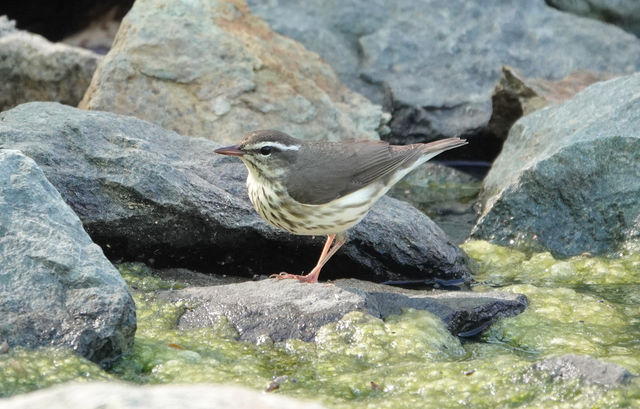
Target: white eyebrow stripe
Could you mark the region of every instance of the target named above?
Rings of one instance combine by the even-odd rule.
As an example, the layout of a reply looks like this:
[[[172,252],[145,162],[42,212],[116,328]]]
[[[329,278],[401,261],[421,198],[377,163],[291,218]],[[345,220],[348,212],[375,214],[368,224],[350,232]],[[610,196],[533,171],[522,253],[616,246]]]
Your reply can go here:
[[[250,147],[251,149],[255,149],[257,150],[265,146],[271,146],[280,150],[292,150],[296,151],[300,149],[300,145],[286,145],[278,142],[274,142],[264,141],[265,142],[260,142],[252,144]]]

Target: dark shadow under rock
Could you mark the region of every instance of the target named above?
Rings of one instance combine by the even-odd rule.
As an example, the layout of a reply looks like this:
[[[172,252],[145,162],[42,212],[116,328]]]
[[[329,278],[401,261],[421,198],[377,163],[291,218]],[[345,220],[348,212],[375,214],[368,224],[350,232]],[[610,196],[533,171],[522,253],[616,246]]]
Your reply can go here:
[[[292,337],[312,342],[318,329],[324,325],[339,320],[350,311],[364,311],[378,318],[384,318],[392,314],[399,314],[406,308],[426,310],[441,318],[451,333],[458,336],[468,336],[475,335],[488,327],[499,318],[518,314],[526,308],[528,302],[524,295],[499,292],[429,292],[408,290],[352,279],[323,284],[303,284],[293,280],[267,280],[219,286],[190,288],[174,291],[158,292],[158,298],[170,301],[186,301],[189,307],[179,320],[178,327],[184,329],[212,326],[223,316],[231,322],[239,332],[241,340],[254,342],[266,335],[274,341],[282,341]]]
[[[117,261],[143,261],[155,267],[183,267],[205,272],[250,276],[282,272],[301,273],[313,266],[322,248],[322,238],[294,235],[272,228],[257,215],[248,199],[245,186],[246,168],[240,161],[214,154],[216,143],[200,138],[188,138],[138,119],[104,112],[86,111],[54,103],[28,103],[0,114],[0,146],[19,150],[34,159],[65,200],[79,216],[92,239],[103,248],[108,257]],[[351,276],[376,281],[411,279],[470,279],[466,256],[432,220],[405,203],[386,197],[378,202],[364,220],[349,232],[350,240],[325,267],[321,279],[338,278],[338,271],[349,271]]]

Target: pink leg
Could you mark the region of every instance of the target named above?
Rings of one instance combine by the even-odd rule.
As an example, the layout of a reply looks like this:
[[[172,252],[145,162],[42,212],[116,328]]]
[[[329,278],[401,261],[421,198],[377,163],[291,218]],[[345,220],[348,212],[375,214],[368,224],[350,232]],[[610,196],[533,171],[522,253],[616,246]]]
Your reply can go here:
[[[317,282],[320,271],[325,264],[346,241],[346,236],[342,235],[334,244],[332,248],[331,245],[336,237],[336,234],[332,234],[327,236],[327,240],[316,265],[307,275],[297,275],[286,273],[275,274],[271,276],[280,279],[294,278],[301,282],[313,283]]]

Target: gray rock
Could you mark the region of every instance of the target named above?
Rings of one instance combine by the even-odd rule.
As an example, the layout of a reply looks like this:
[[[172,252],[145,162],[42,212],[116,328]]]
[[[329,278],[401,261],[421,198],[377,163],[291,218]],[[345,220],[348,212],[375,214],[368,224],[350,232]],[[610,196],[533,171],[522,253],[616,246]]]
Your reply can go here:
[[[0,339],[8,341],[9,346],[37,347],[42,346],[61,346],[69,348],[84,357],[105,366],[127,350],[132,344],[136,327],[134,303],[124,281],[83,229],[81,222],[46,178],[34,161],[17,151],[2,149],[0,153],[0,317]]]
[[[4,16],[0,16],[0,86],[0,112],[22,103],[32,101],[56,101],[71,105],[77,105],[87,89],[100,58],[98,54],[82,49],[63,44],[53,43],[38,35],[15,29],[14,24]]]
[[[256,342],[266,336],[277,342],[292,338],[312,341],[320,327],[340,319],[347,313],[353,311],[364,311],[378,318],[384,318],[392,314],[400,314],[404,308],[427,310],[441,318],[447,327],[454,335],[463,336],[475,335],[485,329],[499,318],[520,314],[528,304],[525,295],[496,292],[431,292],[408,290],[352,279],[340,280],[324,285],[310,285],[288,280],[271,280],[207,287],[193,287],[180,290],[158,292],[158,298],[170,301],[186,301],[190,306],[179,319],[178,327],[182,329],[205,327],[215,325],[223,315],[237,328],[241,340]]]
[[[627,383],[634,377],[627,369],[621,366],[603,361],[589,356],[570,354],[549,358],[533,365],[534,369],[547,372],[554,378],[558,378],[562,380],[567,380],[579,378],[586,384],[597,384],[608,387],[612,387]]]
[[[297,236],[272,228],[257,215],[248,200],[245,184],[246,168],[240,161],[212,153],[218,145],[201,138],[188,138],[137,119],[104,112],[86,111],[53,103],[29,103],[0,114],[0,144],[23,151],[35,160],[83,222],[88,232],[112,259],[140,260],[160,266],[186,267],[205,272],[243,274],[270,274],[285,271],[300,273],[314,265],[322,247],[322,239]],[[323,270],[322,279],[346,275],[378,281],[414,278],[469,279],[465,255],[431,220],[407,204],[384,197],[360,224],[350,231],[351,239]]]
[[[252,11],[263,18],[277,31],[299,41],[329,62],[346,84],[392,112],[392,141],[410,142],[460,134],[473,134],[486,126],[491,114],[491,92],[500,77],[500,69],[504,64],[520,69],[528,77],[559,79],[579,69],[628,73],[640,70],[640,44],[635,37],[613,26],[564,13],[547,6],[543,0],[524,1],[474,2],[462,0],[378,0],[374,1],[278,0],[266,1],[248,0]]]
[[[314,53],[307,50],[298,43],[274,32],[260,19],[251,14],[243,0],[214,0],[203,2],[177,2],[170,0],[138,0],[123,20],[112,49],[101,63],[80,106],[92,110],[102,110],[136,116],[188,136],[198,136],[228,144],[239,140],[245,132],[262,128],[275,128],[300,138],[340,140],[346,138],[361,138],[378,139],[377,129],[389,118],[382,114],[381,108],[343,86],[331,68]]]
[[[19,30],[15,27],[16,23],[14,20],[11,20],[5,15],[0,15],[0,37],[17,32]]]
[[[485,179],[481,198],[483,205],[482,213],[472,233],[472,237],[492,240],[501,244],[537,249],[547,249],[562,257],[588,252],[596,254],[611,251],[627,240],[640,237],[640,73],[594,84],[566,103],[537,111],[519,120],[512,128],[502,151]]]
[[[561,10],[592,18],[616,25],[640,37],[640,3],[636,0],[545,0],[548,4]]]
[[[502,77],[492,93],[492,115],[488,125],[489,130],[500,140],[504,142],[512,125],[521,117],[542,108],[547,105],[560,103],[569,99],[586,87],[596,82],[611,79],[613,75],[606,73],[599,73],[588,71],[576,71],[564,78],[556,81],[552,81],[539,78],[527,78],[519,70],[505,65],[502,69]]]
[[[30,409],[39,408],[62,409],[97,408],[120,409],[173,409],[177,408],[192,409],[323,409],[322,405],[312,402],[303,401],[276,394],[267,394],[248,388],[233,386],[211,385],[164,385],[146,386],[109,382],[66,384],[6,399],[2,403],[3,409]]]

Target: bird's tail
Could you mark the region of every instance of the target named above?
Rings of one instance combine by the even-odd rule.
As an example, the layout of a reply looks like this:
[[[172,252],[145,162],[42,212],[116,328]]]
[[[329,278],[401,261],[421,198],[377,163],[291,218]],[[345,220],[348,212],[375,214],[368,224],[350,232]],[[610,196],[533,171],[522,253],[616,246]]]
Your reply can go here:
[[[456,137],[454,138],[448,138],[442,139],[427,143],[422,144],[422,154],[434,153],[433,157],[438,154],[447,150],[462,146],[468,143],[467,140],[461,139]]]

